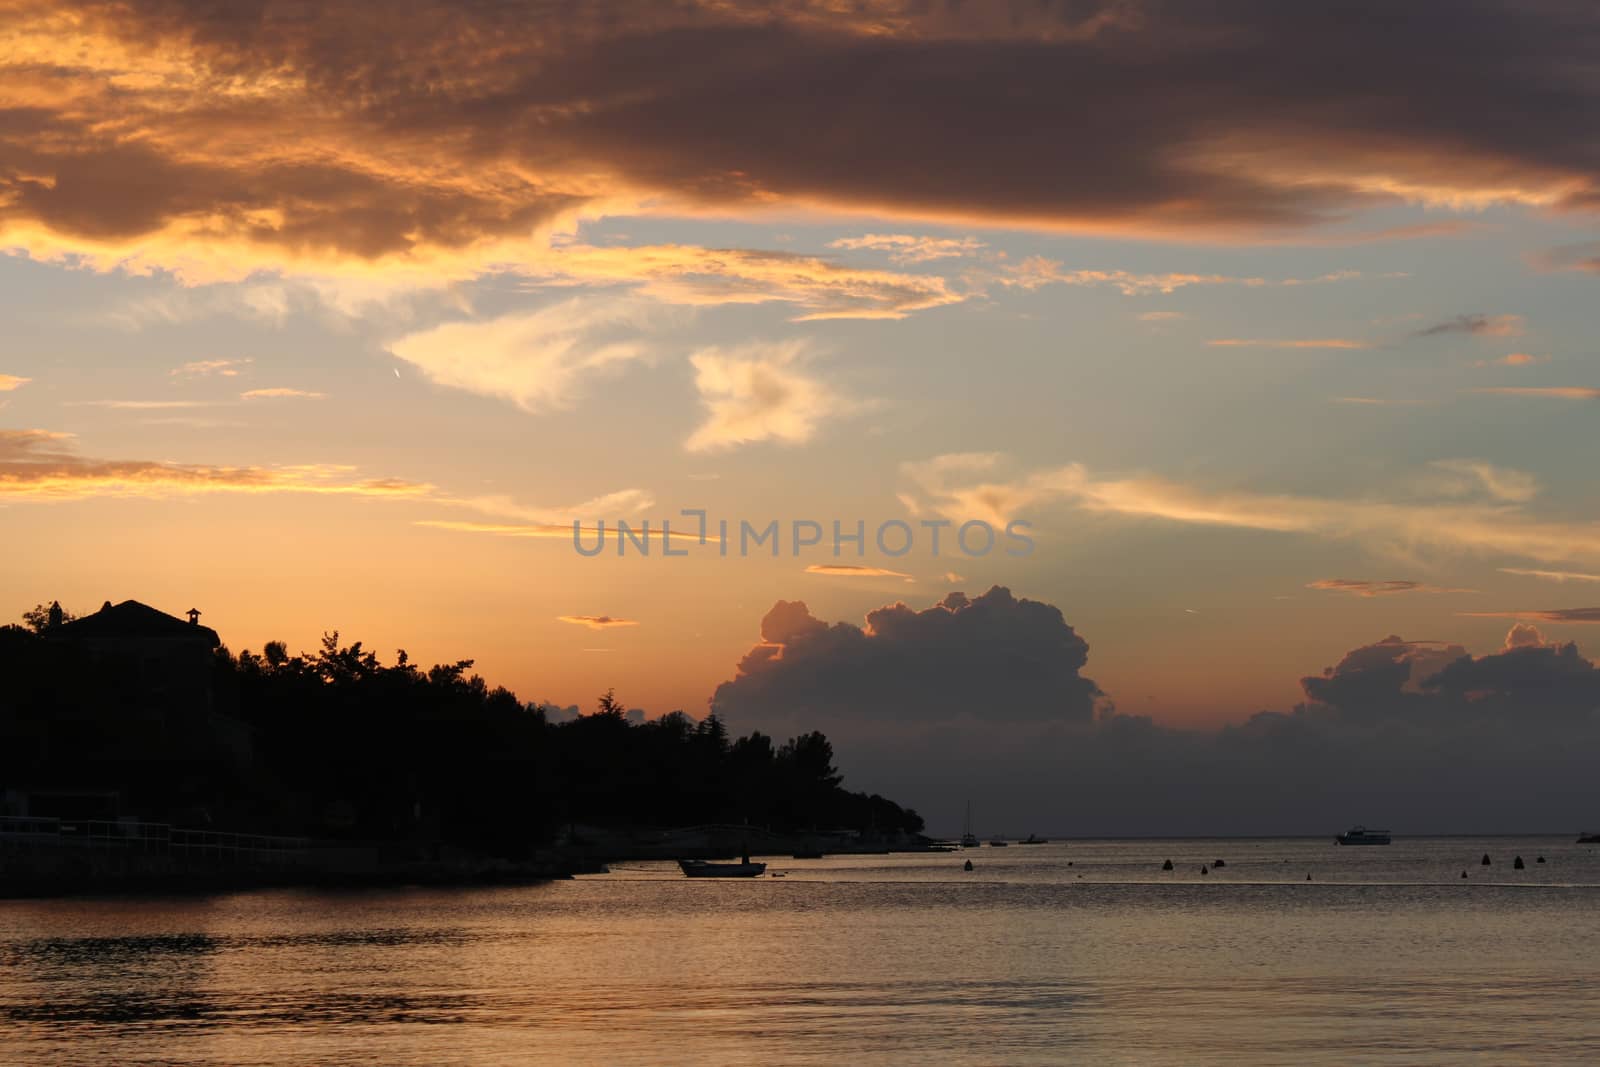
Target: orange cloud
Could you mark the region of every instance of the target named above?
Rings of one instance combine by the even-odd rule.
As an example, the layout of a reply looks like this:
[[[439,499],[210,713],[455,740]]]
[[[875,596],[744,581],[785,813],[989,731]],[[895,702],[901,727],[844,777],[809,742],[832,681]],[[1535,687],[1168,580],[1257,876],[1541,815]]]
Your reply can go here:
[[[1366,349],[1372,347],[1370,343],[1358,340],[1333,338],[1317,339],[1299,339],[1281,340],[1224,338],[1205,341],[1208,347],[1255,347],[1297,349]]]
[[[1569,387],[1485,387],[1472,390],[1477,393],[1581,400],[1600,399],[1600,388],[1588,387]]]
[[[805,568],[805,573],[843,577],[886,577],[909,578],[908,574],[888,569],[870,566],[835,564],[812,564]]]
[[[159,497],[223,492],[323,494],[396,498],[425,496],[433,486],[396,479],[355,479],[351,467],[330,465],[224,467],[138,460],[107,460],[82,457],[69,446],[71,435],[41,430],[0,430],[0,498],[56,501],[96,497]]]
[[[0,392],[7,392],[15,390],[29,383],[33,379],[6,374],[0,374]]]
[[[1577,572],[1533,569],[1507,568],[1498,568],[1502,573],[1536,578],[1563,583],[1568,581],[1579,582],[1593,582],[1600,583],[1600,575]]]
[[[1508,354],[1497,359],[1477,361],[1474,365],[1478,367],[1488,367],[1493,366],[1516,367],[1529,366],[1549,362],[1549,356],[1536,356],[1528,353],[1518,352]]]
[[[1322,579],[1307,584],[1306,589],[1340,592],[1364,598],[1370,598],[1411,593],[1439,594],[1444,593],[1471,593],[1477,590],[1437,587],[1409,580],[1374,580]]]
[[[1490,618],[1509,618],[1527,622],[1537,622],[1567,624],[1600,624],[1600,608],[1583,608],[1457,613],[1467,617]]]
[[[241,393],[239,397],[243,400],[278,399],[326,399],[326,394],[319,392],[283,387],[272,387],[248,390]]]
[[[620,213],[752,215],[819,210],[1125,234],[1267,239],[1344,222],[1358,209],[1413,201],[1466,210],[1498,202],[1587,211],[1600,199],[1596,166],[1548,116],[1594,111],[1597,91],[1588,80],[1529,81],[1527,69],[1563,69],[1595,18],[1589,11],[1522,5],[1477,5],[1452,17],[1449,69],[1421,69],[1415,59],[1439,47],[1433,20],[1393,24],[1377,42],[1359,21],[1298,5],[1059,8],[989,12],[981,6],[793,1],[778,5],[512,2],[464,7],[422,0],[397,19],[376,19],[360,0],[327,0],[312,20],[286,0],[198,8],[149,0],[0,0],[0,88],[9,104],[0,133],[0,244],[100,269],[173,270],[187,278],[244,277],[255,269],[406,273],[419,280],[517,268],[579,219]],[[787,135],[819,114],[832,115],[826,144]],[[1297,56],[1292,91],[1285,91],[1284,56]],[[1083,145],[1094,145],[1095,167],[1081,166]]]
[[[557,617],[557,621],[582,626],[594,630],[603,630],[639,626],[639,621],[630,619],[618,618],[607,615],[594,616],[590,615],[565,615]]]

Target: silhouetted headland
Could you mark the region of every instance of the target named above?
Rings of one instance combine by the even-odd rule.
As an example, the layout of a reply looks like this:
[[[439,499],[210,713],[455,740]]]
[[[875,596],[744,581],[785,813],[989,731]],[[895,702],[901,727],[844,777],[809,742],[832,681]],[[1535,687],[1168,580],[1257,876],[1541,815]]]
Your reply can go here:
[[[620,859],[719,857],[755,852],[872,851],[926,846],[921,817],[883,797],[844,790],[827,737],[814,731],[778,744],[758,731],[733,739],[716,715],[697,721],[680,712],[634,722],[609,691],[593,713],[564,721],[471,673],[472,659],[420,668],[401,650],[392,663],[329,632],[316,652],[291,655],[280,641],[234,655],[191,609],[186,621],[130,599],[77,619],[54,604],[24,613],[24,625],[0,629],[0,895],[276,884],[452,882],[554,878]]]

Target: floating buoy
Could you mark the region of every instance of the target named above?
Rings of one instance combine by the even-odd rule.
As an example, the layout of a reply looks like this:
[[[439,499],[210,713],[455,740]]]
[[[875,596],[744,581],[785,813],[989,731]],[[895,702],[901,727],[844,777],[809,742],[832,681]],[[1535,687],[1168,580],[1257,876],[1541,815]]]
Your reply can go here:
[[[1536,863],[1540,864],[1544,864],[1546,862],[1545,858],[1541,855],[1536,858]]]
[[[1073,862],[1069,860],[1068,865],[1069,867],[1073,866]]]
[[[971,860],[967,860],[964,864],[964,870],[971,872],[974,868],[973,864]]]
[[[1460,877],[1465,880],[1468,876],[1467,871],[1463,870]]]
[[[1224,859],[1216,859],[1212,865],[1213,869],[1221,868],[1226,866]]]
[[[1310,873],[1308,872],[1306,876],[1306,881],[1311,881],[1312,877]]]
[[[1203,864],[1199,872],[1203,875],[1208,874],[1208,868]]]
[[[1522,857],[1519,855],[1515,857],[1513,865],[1514,869],[1519,870],[1525,869],[1525,865]]]
[[[1170,871],[1174,869],[1173,862],[1169,859],[1167,859],[1162,866],[1162,871]]]

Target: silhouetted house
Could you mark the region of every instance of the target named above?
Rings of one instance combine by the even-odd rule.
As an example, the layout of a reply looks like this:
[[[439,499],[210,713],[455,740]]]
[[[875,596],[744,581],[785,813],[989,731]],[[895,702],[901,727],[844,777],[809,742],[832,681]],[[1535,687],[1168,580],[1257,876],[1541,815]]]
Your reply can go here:
[[[161,719],[209,714],[213,707],[213,652],[221,645],[216,631],[198,624],[199,611],[191,608],[187,622],[132,599],[113,606],[108,600],[98,612],[48,629],[45,637],[80,648],[92,665],[113,671],[119,682],[115,698],[130,711]]]

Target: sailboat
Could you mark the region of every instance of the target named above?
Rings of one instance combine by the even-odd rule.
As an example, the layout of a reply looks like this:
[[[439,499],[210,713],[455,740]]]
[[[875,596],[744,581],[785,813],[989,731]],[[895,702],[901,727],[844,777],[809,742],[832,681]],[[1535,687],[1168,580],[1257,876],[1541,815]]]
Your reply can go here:
[[[971,801],[967,801],[966,821],[964,831],[960,843],[963,848],[973,848],[980,847],[980,840],[972,831]]]

